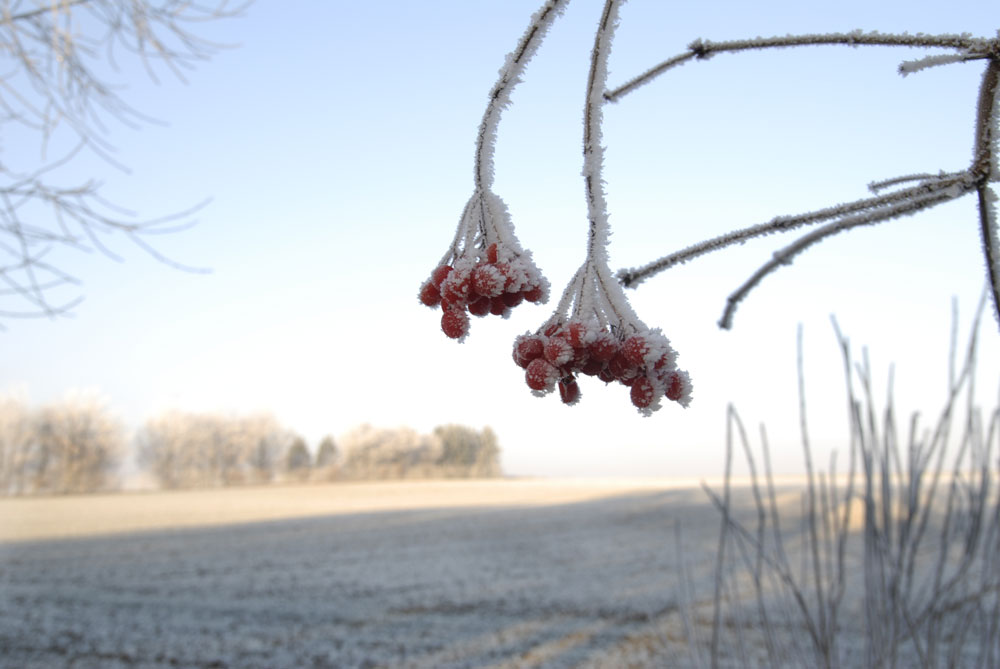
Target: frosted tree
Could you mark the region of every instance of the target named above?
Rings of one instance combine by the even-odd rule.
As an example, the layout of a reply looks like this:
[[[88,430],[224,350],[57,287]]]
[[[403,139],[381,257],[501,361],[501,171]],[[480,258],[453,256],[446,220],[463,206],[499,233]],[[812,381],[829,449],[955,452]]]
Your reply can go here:
[[[312,459],[304,440],[300,437],[296,437],[289,448],[285,455],[285,472],[291,479],[298,480],[305,480],[309,476],[312,464]]]
[[[123,427],[111,414],[100,400],[91,397],[79,396],[44,407],[33,413],[31,422],[32,436],[28,453],[21,466],[25,468],[31,492],[64,493],[91,492],[108,488],[112,486],[126,447]]]
[[[632,403],[646,416],[659,408],[664,398],[688,407],[693,394],[689,374],[677,366],[677,355],[664,333],[643,323],[628,303],[623,287],[635,288],[653,275],[697,257],[763,235],[811,227],[810,231],[775,253],[728,298],[719,326],[730,329],[736,308],[763,279],[818,242],[841,232],[900,218],[973,193],[978,201],[978,221],[995,314],[1000,324],[1000,242],[997,231],[996,196],[992,185],[1000,179],[997,152],[1000,63],[1000,38],[986,39],[963,35],[888,34],[861,31],[714,42],[698,39],[684,52],[613,88],[606,87],[607,65],[622,0],[606,0],[598,22],[586,90],[583,129],[583,172],[588,218],[585,260],[564,290],[551,317],[538,328],[515,339],[513,356],[533,394],[544,395],[558,389],[563,403],[574,404],[580,399],[579,376],[586,375],[627,386]],[[902,63],[900,73],[906,75],[958,62],[985,61],[979,92],[971,164],[958,171],[917,172],[871,183],[868,197],[742,228],[662,257],[640,267],[612,272],[608,265],[609,220],[602,176],[603,159],[602,130],[604,104],[618,101],[676,67],[693,60],[705,60],[716,54],[813,45],[901,47],[945,51]],[[448,251],[421,287],[419,297],[426,306],[442,309],[441,326],[445,334],[460,341],[469,333],[469,315],[506,314],[522,300],[546,301],[545,283],[514,237],[507,209],[491,191],[493,150],[501,111],[511,100],[510,94],[554,19],[564,10],[568,0],[549,0],[535,13],[514,51],[508,56],[491,93],[477,139],[474,170],[475,191],[460,218],[459,228]]]
[[[28,476],[34,441],[30,411],[26,403],[14,397],[5,397],[0,400],[0,494],[17,495],[30,491]]]
[[[294,440],[294,435],[280,424],[274,416],[264,413],[242,416],[228,416],[211,413],[192,413],[172,411],[147,421],[137,434],[136,443],[139,464],[153,475],[163,488],[199,487],[270,482],[277,472],[283,455],[288,452]]]
[[[213,54],[218,47],[197,35],[206,22],[237,15],[241,9],[219,0],[212,6],[173,0],[45,0],[0,0],[0,128],[5,136],[17,136],[30,150],[15,156],[4,151],[0,173],[0,319],[64,314],[78,303],[77,278],[65,270],[58,249],[95,250],[117,259],[105,240],[113,236],[125,238],[164,262],[181,266],[162,256],[148,240],[149,236],[189,225],[195,208],[141,221],[126,209],[103,198],[99,181],[65,182],[60,170],[87,152],[118,168],[108,136],[111,123],[136,128],[149,119],[130,107],[119,94],[123,82],[114,80],[118,59],[122,53],[137,59],[155,81],[161,69],[183,79],[183,72]]]

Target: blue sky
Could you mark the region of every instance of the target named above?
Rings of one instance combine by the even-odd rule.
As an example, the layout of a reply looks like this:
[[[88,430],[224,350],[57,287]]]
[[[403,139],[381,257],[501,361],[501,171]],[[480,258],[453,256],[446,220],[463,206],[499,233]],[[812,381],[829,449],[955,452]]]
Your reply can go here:
[[[735,403],[749,426],[767,423],[777,472],[799,472],[795,383],[795,327],[804,325],[810,417],[820,458],[846,439],[842,372],[829,318],[834,313],[856,348],[868,344],[880,394],[893,361],[899,410],[935,411],[944,395],[951,296],[958,297],[964,331],[984,281],[973,199],[828,240],[767,280],[739,309],[732,332],[715,327],[726,296],[792,236],[767,238],[675,268],[628,293],[641,319],[668,335],[695,384],[691,408],[668,406],[649,419],[637,415],[624,389],[585,378],[577,407],[531,396],[509,354],[513,337],[544,322],[553,306],[519,306],[509,320],[476,320],[464,345],[444,338],[435,313],[416,302],[417,288],[446,249],[472,185],[474,136],[496,74],[538,1],[283,3],[259,0],[241,18],[205,26],[206,37],[232,45],[178,82],[166,73],[153,85],[134,64],[119,60],[124,99],[161,122],[136,130],[110,123],[107,137],[129,174],[87,157],[66,172],[67,179],[98,178],[108,199],[149,216],[178,211],[211,196],[194,229],[153,239],[158,250],[185,264],[212,269],[210,274],[185,273],[161,264],[123,239],[106,240],[122,260],[59,250],[62,266],[82,280],[85,299],[71,319],[6,321],[0,349],[0,388],[41,405],[79,389],[98,393],[130,426],[169,408],[242,412],[268,410],[314,445],[323,434],[341,435],[360,423],[430,429],[439,424],[491,425],[499,436],[508,473],[530,475],[714,476],[721,473],[726,402]],[[605,109],[606,183],[613,235],[609,252],[614,268],[636,265],[733,228],[861,197],[868,182],[914,172],[964,169],[970,157],[980,63],[948,66],[900,78],[896,65],[921,53],[902,49],[828,47],[729,55],[686,65]],[[575,0],[541,45],[499,126],[495,192],[508,203],[518,234],[558,293],[583,258],[587,227],[581,172],[581,120],[590,48],[601,2]],[[625,4],[609,67],[613,85],[678,52],[696,37],[716,40],[795,33],[861,30],[994,34],[1000,15],[994,2],[632,2]],[[980,387],[985,401],[995,401],[1000,339],[989,317],[984,328]]]

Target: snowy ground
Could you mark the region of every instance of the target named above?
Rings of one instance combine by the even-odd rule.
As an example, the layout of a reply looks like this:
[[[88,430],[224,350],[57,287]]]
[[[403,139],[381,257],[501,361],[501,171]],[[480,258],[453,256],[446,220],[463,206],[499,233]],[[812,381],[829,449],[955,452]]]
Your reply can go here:
[[[152,667],[577,666],[619,651],[630,635],[640,636],[674,611],[676,584],[673,520],[684,517],[686,544],[703,545],[709,557],[718,519],[698,489],[649,485],[516,482],[457,482],[453,484],[381,484],[373,486],[321,486],[87,498],[0,501],[0,662],[3,667]],[[267,502],[298,497],[304,518]],[[166,529],[172,508],[181,527]],[[691,562],[697,572],[709,567],[701,558]],[[77,534],[71,538],[43,538],[56,533]],[[114,532],[142,525],[142,518],[150,529]],[[254,513],[271,520],[248,523]],[[241,521],[222,525],[228,515]]]
[[[0,667],[549,667],[690,666],[679,608],[680,579],[695,587],[696,623],[707,629],[719,518],[700,489],[692,485],[622,482],[483,481],[321,485],[212,491],[0,501]],[[735,492],[735,508],[748,504],[746,492]],[[680,546],[673,531],[677,520],[683,525]]]

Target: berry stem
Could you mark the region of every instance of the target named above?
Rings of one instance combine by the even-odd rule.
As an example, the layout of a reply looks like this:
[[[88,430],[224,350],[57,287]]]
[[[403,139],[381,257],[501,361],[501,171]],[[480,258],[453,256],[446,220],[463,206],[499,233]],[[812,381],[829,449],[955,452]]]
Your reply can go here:
[[[475,190],[488,190],[492,186],[494,171],[494,156],[498,125],[502,111],[510,104],[510,95],[512,90],[520,80],[525,67],[537,50],[545,34],[553,22],[564,10],[569,0],[547,0],[533,16],[527,29],[521,37],[513,52],[508,55],[504,65],[501,69],[500,77],[490,92],[489,101],[478,131],[475,158]]]

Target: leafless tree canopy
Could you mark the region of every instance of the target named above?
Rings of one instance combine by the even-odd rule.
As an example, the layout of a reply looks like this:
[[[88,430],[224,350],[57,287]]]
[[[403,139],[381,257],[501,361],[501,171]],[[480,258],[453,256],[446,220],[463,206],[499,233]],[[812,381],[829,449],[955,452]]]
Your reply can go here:
[[[209,487],[249,483],[266,483],[273,480],[295,439],[294,435],[269,414],[233,417],[209,413],[170,412],[147,422],[136,436],[138,462],[165,488]]]
[[[439,426],[429,435],[422,435],[409,428],[383,429],[365,425],[354,430],[343,438],[345,454],[342,475],[348,478],[377,479],[447,477],[495,477],[501,474],[499,459],[500,451],[495,434],[488,426],[480,432],[464,426],[456,425]]]
[[[126,441],[122,426],[97,399],[77,397],[36,410],[29,409],[25,403],[12,398],[0,399],[0,494],[15,495],[34,493],[81,493],[107,489],[115,484],[117,470],[126,451]]]
[[[189,224],[191,211],[175,212],[158,219],[140,220],[121,207],[102,199],[98,180],[66,183],[60,169],[86,151],[98,155],[115,167],[108,136],[113,123],[136,127],[148,119],[130,107],[118,93],[126,82],[115,79],[116,67],[138,61],[154,81],[163,70],[183,79],[183,72],[215,52],[218,46],[199,38],[196,30],[207,21],[237,15],[241,9],[221,0],[211,7],[174,0],[0,0],[0,131],[24,149],[16,155],[0,155],[0,319],[65,313],[80,300],[72,286],[79,282],[51,256],[60,247],[99,252],[116,257],[103,241],[110,235],[122,236],[165,261],[146,240],[147,235]]]

